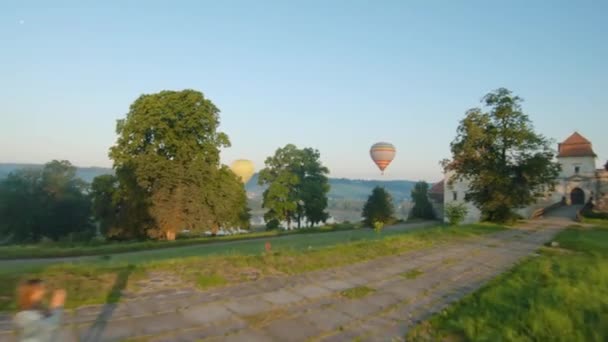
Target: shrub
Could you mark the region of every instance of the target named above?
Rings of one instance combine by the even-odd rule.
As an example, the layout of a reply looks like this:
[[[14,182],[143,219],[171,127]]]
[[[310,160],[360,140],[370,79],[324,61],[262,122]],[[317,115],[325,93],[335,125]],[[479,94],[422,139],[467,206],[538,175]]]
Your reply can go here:
[[[373,225],[374,231],[378,233],[380,233],[382,230],[384,226],[384,223],[380,221],[375,221]]]
[[[385,224],[391,224],[395,221],[393,201],[391,196],[383,187],[375,187],[364,206],[362,214],[365,224],[373,227],[375,222],[379,221]]]
[[[266,226],[267,230],[274,230],[279,228],[280,222],[276,219],[272,219],[266,223]]]
[[[608,220],[608,213],[604,212],[596,211],[587,206],[580,211],[581,215],[586,218],[593,219],[597,219]]]
[[[445,215],[451,225],[458,225],[462,223],[468,212],[465,203],[449,203],[445,209]]]
[[[411,197],[414,203],[414,205],[411,210],[409,214],[409,218],[412,219],[416,218],[423,219],[434,219],[435,217],[433,208],[428,196],[429,187],[427,183],[423,181],[417,183],[411,192]]]

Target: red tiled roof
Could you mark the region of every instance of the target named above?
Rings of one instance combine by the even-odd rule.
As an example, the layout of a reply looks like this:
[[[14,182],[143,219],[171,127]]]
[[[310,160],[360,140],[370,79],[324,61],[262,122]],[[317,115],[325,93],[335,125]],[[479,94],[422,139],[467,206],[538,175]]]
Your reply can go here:
[[[574,132],[571,136],[558,145],[558,157],[579,157],[588,156],[597,157],[592,148],[591,142],[585,138],[577,132]]]
[[[429,189],[429,193],[444,193],[444,182],[443,180],[441,181],[436,183]]]
[[[591,142],[577,132],[575,132],[565,140],[561,143],[564,145],[569,144],[591,144]]]

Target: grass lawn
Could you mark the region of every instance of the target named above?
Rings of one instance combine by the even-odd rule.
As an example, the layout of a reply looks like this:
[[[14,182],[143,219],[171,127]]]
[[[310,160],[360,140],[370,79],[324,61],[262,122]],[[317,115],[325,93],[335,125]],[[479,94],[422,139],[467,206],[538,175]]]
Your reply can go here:
[[[344,223],[311,228],[305,228],[288,231],[279,230],[255,232],[229,236],[203,237],[184,239],[173,241],[141,241],[119,242],[93,242],[89,243],[75,242],[53,242],[45,244],[12,245],[0,247],[0,260],[14,259],[33,258],[67,257],[80,256],[103,255],[148,250],[197,245],[212,243],[265,238],[297,234],[301,234],[324,233],[355,229],[361,226],[358,224],[350,224]]]
[[[118,254],[109,258],[88,257],[69,263],[46,264],[42,261],[0,262],[0,310],[12,310],[14,306],[14,289],[18,281],[31,277],[43,278],[54,287],[65,287],[68,291],[67,307],[75,307],[85,304],[119,301],[121,289],[135,289],[136,281],[146,276],[146,272],[154,270],[177,274],[185,281],[184,286],[196,286],[206,288],[245,281],[255,274],[257,278],[269,275],[288,275],[353,263],[373,258],[405,252],[460,238],[466,238],[505,229],[494,225],[467,225],[469,226],[424,228],[407,231],[395,229],[377,233],[370,229],[362,229],[322,234],[297,234],[273,240],[270,252],[265,252],[265,240],[253,240],[233,242],[225,245],[213,244],[166,250],[158,250],[135,254]]]
[[[352,288],[342,291],[341,291],[340,295],[347,298],[352,299],[356,299],[364,297],[371,293],[375,292],[375,290],[366,286],[359,286],[357,287]]]
[[[592,228],[573,227],[561,232],[557,237],[558,247],[542,247],[539,256],[529,258],[509,272],[499,277],[483,288],[413,329],[408,336],[408,340],[417,341],[608,341],[608,225]]]

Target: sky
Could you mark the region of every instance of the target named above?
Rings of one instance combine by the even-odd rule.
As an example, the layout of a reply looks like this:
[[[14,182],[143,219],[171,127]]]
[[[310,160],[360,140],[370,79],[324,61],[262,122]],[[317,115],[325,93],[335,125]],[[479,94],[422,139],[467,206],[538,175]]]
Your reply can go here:
[[[222,151],[222,161],[227,164],[238,158],[251,159],[259,170],[267,156],[286,144],[317,148],[332,177],[375,179],[402,179],[436,181],[442,177],[439,161],[450,156],[449,145],[466,110],[479,105],[483,94],[503,86],[524,98],[523,108],[538,131],[558,143],[576,130],[593,142],[599,168],[608,158],[608,1],[356,1],[352,0],[260,1],[46,1],[0,1],[0,162],[42,163],[54,159],[66,159],[79,166],[112,166],[107,150],[116,141],[115,124],[138,96],[165,90],[195,89],[203,92],[221,111],[221,130],[229,135],[232,146]],[[394,143],[398,153],[383,177],[369,158],[369,147],[380,140]]]

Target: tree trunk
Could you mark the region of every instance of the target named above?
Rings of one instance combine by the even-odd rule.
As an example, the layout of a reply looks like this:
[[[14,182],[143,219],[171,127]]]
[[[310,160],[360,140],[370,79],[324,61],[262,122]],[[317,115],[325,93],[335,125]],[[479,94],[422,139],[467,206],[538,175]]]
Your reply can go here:
[[[176,235],[175,231],[173,231],[169,230],[171,231],[166,231],[165,235],[166,239],[166,240],[170,241],[174,241],[176,239]]]

